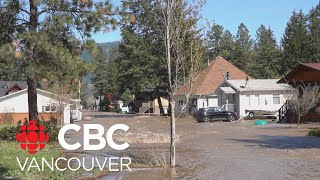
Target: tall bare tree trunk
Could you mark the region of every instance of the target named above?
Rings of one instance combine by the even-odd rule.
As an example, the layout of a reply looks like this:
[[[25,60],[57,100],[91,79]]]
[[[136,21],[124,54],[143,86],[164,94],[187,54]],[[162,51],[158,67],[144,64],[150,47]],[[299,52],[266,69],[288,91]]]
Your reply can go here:
[[[27,75],[28,95],[28,104],[29,116],[29,120],[33,120],[38,118],[37,101],[37,88],[35,76],[33,76]],[[30,31],[36,33],[38,24],[38,12],[37,5],[35,0],[31,0],[29,1],[30,5],[30,24],[29,22]],[[32,46],[29,42],[29,53],[27,61],[32,61],[33,59],[33,53]]]
[[[175,110],[175,103],[174,99],[172,99],[170,100],[171,108],[171,114],[170,118],[171,122],[171,136],[170,153],[170,165],[174,167],[176,164],[175,146],[176,140],[175,121],[176,123]]]
[[[36,84],[35,80],[28,77],[27,79],[28,91],[27,89],[28,95],[28,102],[29,116],[29,120],[34,120],[38,118],[37,103],[37,93]]]
[[[174,107],[175,109],[175,104],[173,95],[174,91],[174,85],[172,81],[171,64],[171,34],[170,30],[171,26],[172,10],[171,7],[173,2],[172,2],[168,0],[166,3],[166,25],[165,23],[166,28],[165,32],[166,38],[166,56],[167,60],[168,76],[170,92],[169,91],[169,96],[171,108],[170,125],[171,123],[171,132],[170,151],[170,164],[172,167],[176,166],[175,153],[175,143],[176,139],[175,132],[175,112]]]

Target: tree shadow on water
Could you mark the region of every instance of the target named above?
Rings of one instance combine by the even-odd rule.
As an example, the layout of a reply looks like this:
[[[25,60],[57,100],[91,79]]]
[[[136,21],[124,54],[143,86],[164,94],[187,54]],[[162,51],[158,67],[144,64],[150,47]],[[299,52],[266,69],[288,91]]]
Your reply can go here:
[[[305,136],[281,136],[263,135],[259,135],[258,138],[254,139],[228,139],[236,142],[248,144],[250,146],[258,146],[264,148],[286,149],[303,149],[316,148],[320,148],[320,139],[319,137]]]

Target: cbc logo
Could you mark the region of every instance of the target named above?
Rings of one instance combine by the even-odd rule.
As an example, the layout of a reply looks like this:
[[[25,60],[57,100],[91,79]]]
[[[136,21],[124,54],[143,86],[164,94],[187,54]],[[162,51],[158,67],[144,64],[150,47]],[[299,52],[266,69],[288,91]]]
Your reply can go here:
[[[37,123],[38,122],[34,120],[30,120],[28,123],[20,127],[20,131],[16,135],[16,141],[20,143],[21,141],[20,146],[23,150],[27,150],[31,154],[35,154],[40,150],[44,149],[47,142],[48,143],[50,139],[50,136],[48,132],[43,132],[46,130],[44,126],[40,124],[39,126]]]

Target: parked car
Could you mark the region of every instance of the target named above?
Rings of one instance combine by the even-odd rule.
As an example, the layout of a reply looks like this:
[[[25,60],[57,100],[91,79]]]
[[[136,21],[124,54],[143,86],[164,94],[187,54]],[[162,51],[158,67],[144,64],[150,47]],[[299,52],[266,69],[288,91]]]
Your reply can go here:
[[[197,121],[200,122],[208,122],[216,120],[223,120],[234,121],[238,118],[236,112],[225,111],[225,110],[219,107],[210,107],[208,108],[201,108],[196,112],[194,116]]]
[[[279,113],[277,111],[273,111],[259,110],[245,110],[246,116],[250,118],[256,118],[261,117],[275,119],[279,119]]]

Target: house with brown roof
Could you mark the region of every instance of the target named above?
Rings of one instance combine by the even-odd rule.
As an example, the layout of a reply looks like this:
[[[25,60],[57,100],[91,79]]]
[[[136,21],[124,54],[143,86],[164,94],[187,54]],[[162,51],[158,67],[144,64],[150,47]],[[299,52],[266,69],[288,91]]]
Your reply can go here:
[[[191,103],[189,111],[191,113],[200,108],[214,107],[219,105],[218,98],[217,94],[215,92],[218,87],[226,80],[231,80],[229,79],[237,80],[249,78],[250,79],[252,78],[244,72],[222,57],[218,56],[213,60],[209,63],[207,67],[201,71],[195,79],[195,81],[192,85],[191,98]],[[184,96],[182,88],[180,88],[177,94],[176,105],[176,110],[178,111],[182,109],[185,101],[185,96]]]
[[[290,72],[288,74],[278,81],[278,83],[287,83],[292,85],[293,86],[297,85],[302,83],[306,85],[309,84],[320,84],[320,63],[303,63],[305,64],[301,64],[296,67]],[[310,110],[309,113],[304,116],[301,117],[301,122],[320,122],[320,102],[318,105]],[[285,123],[286,122],[297,122],[298,117],[292,112],[290,112],[290,108],[288,103],[286,103],[279,111],[279,116],[282,117],[283,115]]]

